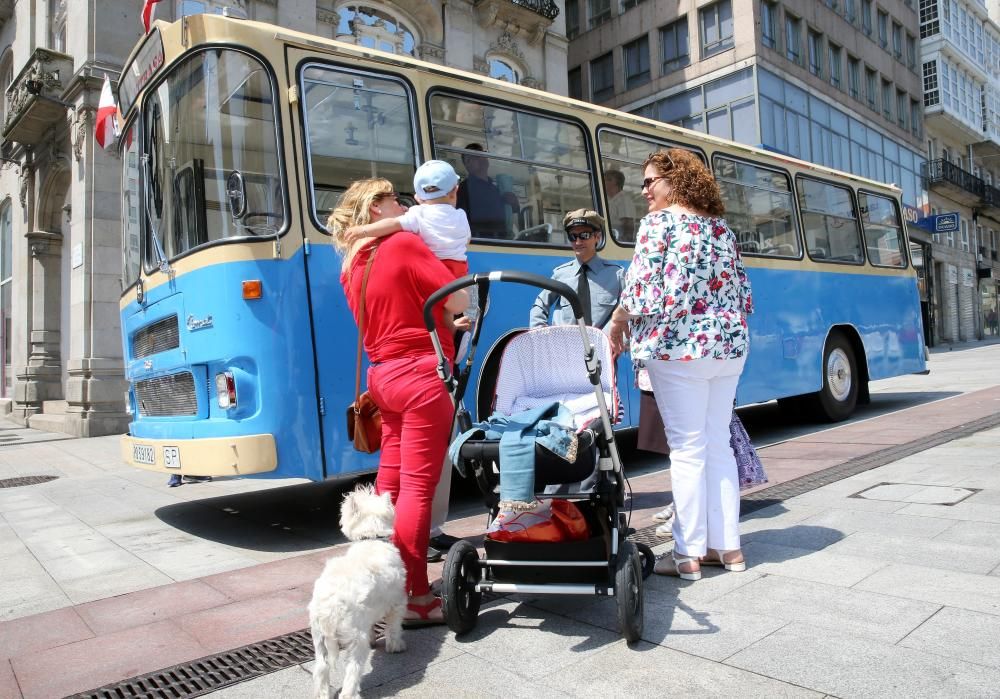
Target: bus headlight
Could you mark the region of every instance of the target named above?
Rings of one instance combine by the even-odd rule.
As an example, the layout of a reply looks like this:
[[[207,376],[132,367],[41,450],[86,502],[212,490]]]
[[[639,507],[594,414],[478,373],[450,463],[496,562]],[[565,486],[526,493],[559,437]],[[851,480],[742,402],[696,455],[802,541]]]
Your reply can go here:
[[[215,378],[218,406],[223,409],[229,409],[237,406],[236,386],[233,372],[227,372],[218,373]]]

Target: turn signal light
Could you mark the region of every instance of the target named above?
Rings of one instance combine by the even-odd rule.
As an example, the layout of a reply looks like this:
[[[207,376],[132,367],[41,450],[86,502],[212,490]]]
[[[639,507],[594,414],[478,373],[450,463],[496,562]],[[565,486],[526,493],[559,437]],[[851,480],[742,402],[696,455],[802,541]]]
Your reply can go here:
[[[244,300],[253,300],[262,298],[262,282],[259,280],[244,280],[242,283],[242,292]]]
[[[217,395],[218,406],[223,409],[228,409],[236,407],[237,403],[236,390],[234,376],[232,372],[223,372],[216,375],[215,380]]]

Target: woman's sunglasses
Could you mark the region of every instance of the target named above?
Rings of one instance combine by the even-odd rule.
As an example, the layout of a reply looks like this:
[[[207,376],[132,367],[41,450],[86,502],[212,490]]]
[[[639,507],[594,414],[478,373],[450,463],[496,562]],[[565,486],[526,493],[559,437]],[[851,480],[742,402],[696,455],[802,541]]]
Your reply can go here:
[[[575,233],[567,232],[567,236],[570,242],[574,242],[579,239],[580,240],[588,240],[594,235],[594,231],[582,231],[584,232]]]

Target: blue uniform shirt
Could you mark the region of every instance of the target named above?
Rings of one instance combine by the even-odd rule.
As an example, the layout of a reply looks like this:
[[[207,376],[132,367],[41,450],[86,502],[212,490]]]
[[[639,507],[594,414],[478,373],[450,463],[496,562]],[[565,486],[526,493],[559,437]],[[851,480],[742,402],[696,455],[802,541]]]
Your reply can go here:
[[[622,288],[624,271],[621,266],[607,262],[596,255],[587,263],[589,270],[587,274],[590,289],[592,325],[601,329],[609,322],[611,315],[618,303]],[[551,291],[543,290],[536,299],[531,310],[529,323],[530,327],[571,324],[575,322],[573,311],[568,301]],[[555,268],[551,279],[565,283],[573,290],[577,289],[580,264],[574,259]]]

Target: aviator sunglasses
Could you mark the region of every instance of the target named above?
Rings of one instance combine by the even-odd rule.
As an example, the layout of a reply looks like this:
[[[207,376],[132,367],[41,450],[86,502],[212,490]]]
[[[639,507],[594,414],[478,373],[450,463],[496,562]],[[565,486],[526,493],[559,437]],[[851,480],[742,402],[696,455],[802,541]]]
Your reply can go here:
[[[567,236],[570,242],[574,242],[579,239],[580,240],[588,240],[595,234],[594,231],[584,231],[579,233],[567,232]]]

